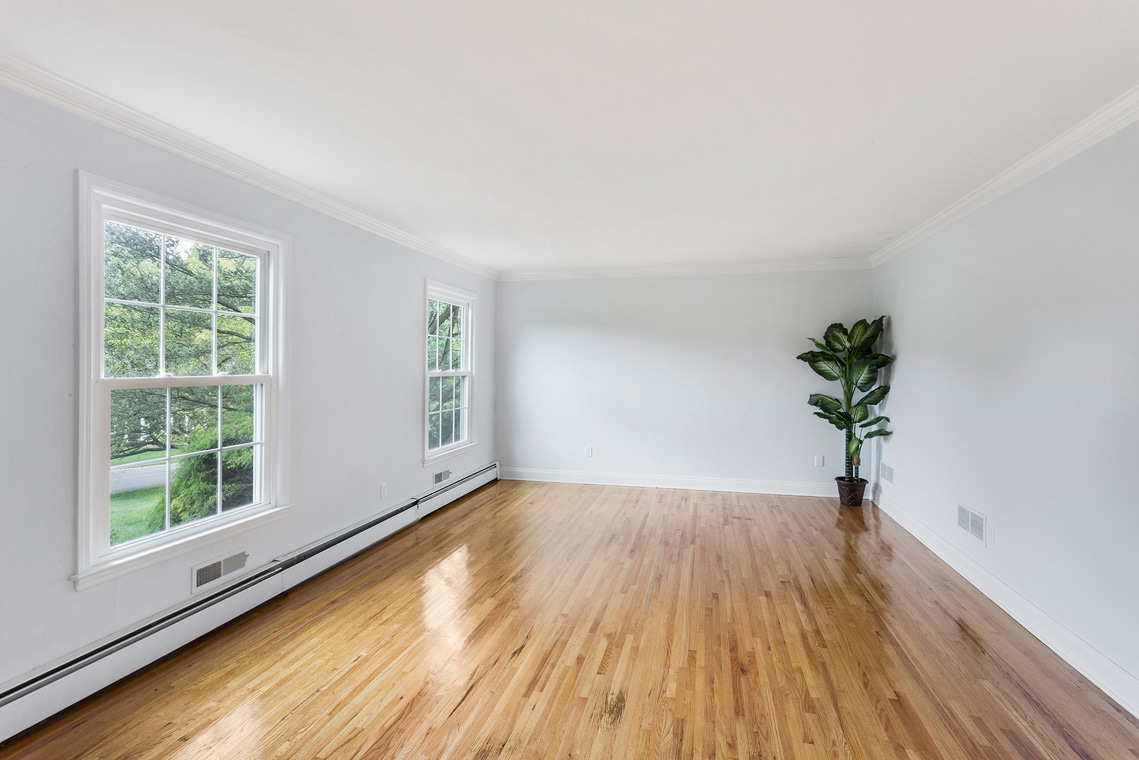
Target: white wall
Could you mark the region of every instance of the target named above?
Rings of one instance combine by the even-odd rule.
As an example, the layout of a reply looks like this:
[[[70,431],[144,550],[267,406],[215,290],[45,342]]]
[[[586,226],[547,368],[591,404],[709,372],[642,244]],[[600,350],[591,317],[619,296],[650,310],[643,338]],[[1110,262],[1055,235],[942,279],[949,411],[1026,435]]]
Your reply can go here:
[[[498,451],[507,477],[772,492],[834,494],[834,477],[843,473],[841,433],[813,415],[805,402],[809,393],[829,386],[794,356],[812,347],[805,337],[819,335],[833,321],[851,322],[871,315],[872,287],[870,270],[828,272],[773,273],[738,276],[700,276],[505,282],[498,286]],[[826,455],[826,467],[814,468],[814,454]],[[593,458],[585,457],[585,447],[593,446]]]
[[[476,446],[442,464],[460,475],[494,460],[495,283],[15,93],[0,88],[0,261],[5,295],[0,301],[0,612],[0,685],[188,598],[190,566],[240,547],[247,549],[253,567],[393,507],[432,488],[431,470],[422,467],[425,279],[435,279],[477,293]],[[286,234],[292,237],[285,308],[288,327],[287,381],[292,392],[292,508],[282,520],[78,593],[68,578],[76,571],[77,355],[76,171],[80,169]],[[379,499],[379,483],[389,483],[388,499]]]
[[[1055,649],[1095,679],[1134,712],[1139,711],[1139,593],[1139,504],[1134,476],[1139,447],[1139,127],[1132,126],[875,270],[875,309],[891,316],[894,391],[883,408],[896,422],[896,434],[882,445],[882,459],[895,467],[895,484],[883,483],[883,506]],[[958,502],[989,516],[996,542],[987,547],[956,527]]]

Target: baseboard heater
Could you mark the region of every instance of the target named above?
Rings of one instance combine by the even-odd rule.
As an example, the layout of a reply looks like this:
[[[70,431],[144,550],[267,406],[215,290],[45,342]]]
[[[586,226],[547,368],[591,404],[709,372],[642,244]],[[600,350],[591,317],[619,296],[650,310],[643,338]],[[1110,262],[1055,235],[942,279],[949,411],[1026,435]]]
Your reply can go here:
[[[422,517],[500,477],[497,462],[406,502],[395,508],[302,548],[189,603],[52,666],[0,691],[0,742],[20,732],[202,636],[216,628],[418,521]]]

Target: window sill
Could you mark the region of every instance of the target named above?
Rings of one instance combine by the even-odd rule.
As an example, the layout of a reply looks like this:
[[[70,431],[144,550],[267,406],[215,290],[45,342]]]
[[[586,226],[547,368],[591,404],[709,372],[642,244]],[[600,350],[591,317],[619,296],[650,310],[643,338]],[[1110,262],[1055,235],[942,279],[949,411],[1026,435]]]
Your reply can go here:
[[[422,461],[425,468],[438,462],[452,457],[468,450],[476,445],[474,439],[461,444],[452,446],[428,455]]]
[[[168,560],[172,557],[195,549],[214,541],[267,524],[284,516],[290,506],[275,506],[269,505],[258,510],[254,509],[238,518],[217,524],[207,529],[187,533],[176,538],[143,547],[96,563],[71,577],[76,591],[82,591],[105,582]]]

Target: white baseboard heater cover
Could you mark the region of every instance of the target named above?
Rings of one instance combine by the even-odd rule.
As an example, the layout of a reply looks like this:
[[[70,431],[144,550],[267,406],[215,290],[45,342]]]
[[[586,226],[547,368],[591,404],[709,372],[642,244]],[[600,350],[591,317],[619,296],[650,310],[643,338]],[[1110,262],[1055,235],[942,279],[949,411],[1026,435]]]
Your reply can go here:
[[[416,507],[418,517],[421,518],[488,483],[498,479],[499,475],[498,465],[495,463],[486,468],[449,483],[419,498]]]
[[[6,685],[0,693],[0,742],[8,739],[217,628],[227,622],[418,521],[421,517],[498,478],[499,466],[496,462],[377,516],[278,559],[219,589],[204,590],[187,604],[122,633],[90,649]]]

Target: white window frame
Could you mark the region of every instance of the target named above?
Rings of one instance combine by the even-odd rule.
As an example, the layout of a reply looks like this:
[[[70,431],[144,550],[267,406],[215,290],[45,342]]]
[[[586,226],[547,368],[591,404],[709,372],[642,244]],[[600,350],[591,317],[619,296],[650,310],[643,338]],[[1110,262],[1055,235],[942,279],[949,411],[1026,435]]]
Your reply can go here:
[[[428,279],[426,286],[426,295],[423,305],[423,337],[421,343],[423,348],[424,390],[423,438],[424,466],[453,455],[475,445],[474,405],[474,359],[475,345],[474,336],[476,295],[470,292]],[[432,378],[442,376],[466,376],[466,439],[433,450],[429,449],[430,417],[430,383]],[[464,308],[463,330],[462,369],[443,372],[432,372],[428,370],[429,320],[428,306],[431,300],[439,300]]]
[[[79,591],[280,517],[288,503],[288,388],[282,381],[284,331],[282,307],[288,237],[84,172],[79,172],[79,299],[80,343],[77,573],[71,578]],[[243,383],[262,383],[260,415],[263,440],[260,499],[257,503],[113,547],[110,543],[110,396],[114,387],[169,387],[168,379],[161,377],[124,380],[103,377],[104,249],[104,224],[108,220],[191,237],[195,240],[258,256],[259,266],[257,374],[241,376]],[[224,376],[214,375],[179,381],[179,385],[225,385]]]

